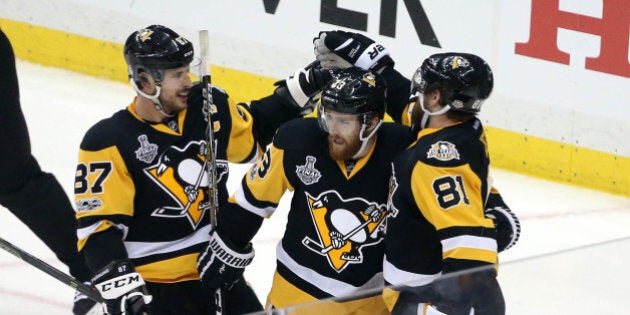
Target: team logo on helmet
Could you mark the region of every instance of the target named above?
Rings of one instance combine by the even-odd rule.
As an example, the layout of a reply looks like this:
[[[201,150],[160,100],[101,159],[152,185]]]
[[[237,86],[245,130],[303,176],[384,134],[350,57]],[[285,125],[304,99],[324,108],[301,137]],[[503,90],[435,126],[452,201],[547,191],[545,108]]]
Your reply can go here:
[[[376,86],[376,78],[372,72],[369,72],[363,76],[363,80],[372,86]]]
[[[441,161],[449,161],[455,159],[460,160],[460,155],[454,144],[447,141],[439,141],[431,145],[431,146],[427,154],[427,158],[434,158]]]
[[[460,56],[454,56],[451,61],[451,65],[452,69],[455,69],[459,67],[469,67],[470,65],[469,61],[466,59]]]
[[[140,41],[145,42],[146,40],[151,38],[151,36],[154,32],[153,30],[145,29],[143,29],[139,35],[139,37]]]
[[[363,263],[362,248],[380,243],[383,239],[385,219],[387,213],[385,205],[367,201],[361,198],[344,199],[335,191],[326,191],[316,197],[306,194],[309,209],[317,234],[318,239],[313,239],[307,236],[303,237],[302,244],[312,251],[325,257],[330,265],[335,271],[340,272],[351,264]]]

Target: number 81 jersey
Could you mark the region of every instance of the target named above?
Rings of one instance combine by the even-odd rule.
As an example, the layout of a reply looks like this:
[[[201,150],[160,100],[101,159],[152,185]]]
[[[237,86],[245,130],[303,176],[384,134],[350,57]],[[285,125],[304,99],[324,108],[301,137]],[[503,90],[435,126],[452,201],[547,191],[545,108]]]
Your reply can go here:
[[[390,284],[429,283],[441,273],[447,273],[497,262],[497,249],[493,221],[484,217],[484,205],[489,187],[488,178],[489,160],[484,132],[480,121],[476,118],[440,129],[428,128],[420,131],[416,143],[393,161],[393,174],[390,185],[390,199],[388,203],[392,216],[388,218],[387,223],[384,269],[384,278]]]

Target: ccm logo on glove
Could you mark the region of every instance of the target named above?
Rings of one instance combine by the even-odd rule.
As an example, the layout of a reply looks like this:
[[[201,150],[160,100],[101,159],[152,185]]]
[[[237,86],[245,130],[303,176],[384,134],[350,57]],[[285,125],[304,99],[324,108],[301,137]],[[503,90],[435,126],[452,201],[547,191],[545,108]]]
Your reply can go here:
[[[98,289],[102,292],[108,291],[112,289],[119,288],[124,286],[133,284],[134,282],[138,283],[142,282],[140,276],[137,272],[132,274],[124,275],[117,278],[112,279],[107,282],[99,284],[100,288]]]

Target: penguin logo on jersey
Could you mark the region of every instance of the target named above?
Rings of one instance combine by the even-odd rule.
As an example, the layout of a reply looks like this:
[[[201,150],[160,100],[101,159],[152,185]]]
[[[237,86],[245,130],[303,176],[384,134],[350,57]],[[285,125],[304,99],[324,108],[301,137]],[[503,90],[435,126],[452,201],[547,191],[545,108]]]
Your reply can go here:
[[[165,206],[155,209],[152,215],[161,217],[174,218],[186,217],[195,230],[200,223],[205,213],[209,208],[209,201],[211,197],[208,194],[209,178],[206,168],[209,161],[205,160],[206,141],[189,142],[183,149],[173,146],[162,152],[155,164],[144,169],[144,172],[174,200],[175,206]],[[226,161],[217,161],[217,182],[220,182],[221,178],[228,173],[228,165]]]
[[[327,191],[314,198],[306,193],[307,200],[317,236],[315,240],[307,235],[301,242],[312,251],[326,257],[330,266],[339,273],[351,264],[358,264],[363,262],[362,248],[380,243],[383,238],[384,220],[386,216],[386,205],[373,203],[361,198],[344,199],[335,191]]]

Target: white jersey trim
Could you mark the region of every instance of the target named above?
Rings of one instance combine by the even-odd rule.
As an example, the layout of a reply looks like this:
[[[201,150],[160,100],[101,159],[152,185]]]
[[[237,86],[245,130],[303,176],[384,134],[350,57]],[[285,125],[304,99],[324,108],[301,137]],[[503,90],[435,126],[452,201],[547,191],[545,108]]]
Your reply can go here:
[[[77,232],[76,232],[78,240],[82,240],[86,239],[96,231],[103,223],[107,221],[115,227],[123,232],[123,238],[126,238],[128,231],[129,227],[123,224],[114,224],[110,221],[106,220],[101,220],[89,226],[82,228],[77,229]]]
[[[483,237],[467,235],[459,236],[447,239],[441,241],[443,252],[446,252],[460,247],[465,248],[472,248],[493,251],[497,252],[497,245],[496,240],[487,237]]]
[[[207,225],[200,229],[190,236],[177,240],[165,242],[131,242],[125,241],[124,244],[130,258],[139,258],[152,255],[174,252],[183,249],[193,246],[197,244],[209,241],[210,238],[211,226]]]
[[[309,268],[302,266],[292,258],[289,255],[284,249],[281,242],[277,244],[276,253],[278,261],[285,265],[292,272],[300,278],[334,297],[337,297],[352,294],[361,291],[383,287],[383,273],[381,272],[376,274],[362,286],[358,287],[339,280],[324,276]]]
[[[434,281],[441,276],[442,272],[435,274],[431,275],[423,274],[419,274],[406,271],[398,268],[391,263],[387,260],[387,256],[385,256],[383,266],[383,275],[385,280],[392,285],[422,286],[430,283]]]
[[[275,212],[276,208],[274,207],[270,207],[260,208],[255,206],[248,202],[243,191],[242,185],[239,186],[234,195],[235,198],[238,205],[250,212],[264,218],[268,218],[270,216]]]

